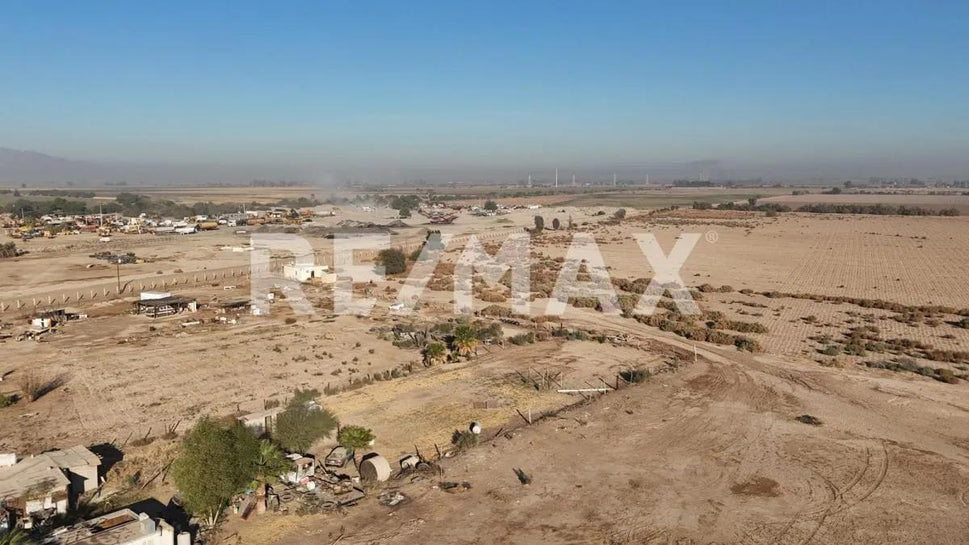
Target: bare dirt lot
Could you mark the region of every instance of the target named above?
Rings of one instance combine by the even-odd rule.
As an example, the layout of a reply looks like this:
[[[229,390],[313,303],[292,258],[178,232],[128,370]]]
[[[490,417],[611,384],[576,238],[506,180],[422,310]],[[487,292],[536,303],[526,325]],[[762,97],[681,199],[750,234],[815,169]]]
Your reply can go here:
[[[504,341],[481,342],[471,357],[425,367],[419,349],[395,338],[392,326],[435,326],[455,321],[450,275],[461,248],[450,249],[414,315],[389,312],[404,278],[395,276],[363,287],[378,301],[369,316],[331,315],[332,294],[327,286],[303,286],[316,314],[296,316],[284,298],[275,302],[269,316],[217,311],[219,303],[249,296],[248,278],[228,277],[177,285],[172,291],[197,298],[203,309],[160,319],[131,315],[135,296],[81,301],[75,309],[87,315],[38,340],[16,340],[36,299],[40,309],[56,306],[56,296],[115,282],[118,269],[88,256],[103,246],[91,235],[32,241],[29,255],[0,262],[0,301],[27,300],[31,306],[4,310],[0,392],[16,394],[26,375],[50,381],[53,387],[37,400],[0,408],[0,452],[36,453],[51,448],[108,442],[126,446],[126,460],[111,472],[106,489],[118,489],[134,471],[161,474],[182,434],[200,415],[229,416],[259,410],[299,388],[315,388],[343,423],[366,425],[378,436],[373,448],[391,460],[416,450],[432,457],[449,450],[451,433],[475,421],[485,427],[478,447],[439,460],[445,474],[381,484],[401,491],[409,501],[390,509],[370,498],[344,513],[305,516],[269,514],[243,522],[231,514],[222,537],[244,543],[486,543],[721,544],[964,543],[969,527],[969,331],[962,321],[969,306],[967,220],[963,217],[915,217],[700,211],[629,212],[621,222],[611,218],[616,207],[551,205],[490,217],[461,214],[453,225],[434,226],[417,216],[391,229],[395,246],[419,243],[432,228],[457,237],[507,235],[534,226],[535,214],[564,227],[531,237],[533,306],[542,310],[575,231],[593,234],[620,296],[632,301],[654,272],[633,235],[653,233],[667,254],[687,232],[700,238],[679,273],[696,297],[703,317],[685,318],[662,306],[663,323],[571,306],[563,317],[507,317],[502,322],[485,307],[509,308],[506,287],[476,284],[475,319],[501,325]],[[226,229],[178,238],[118,235],[105,248],[135,252],[147,262],[121,266],[122,282],[133,284],[247,265],[247,238]],[[335,228],[344,220],[385,224],[395,220],[393,211],[349,207],[314,224]],[[167,500],[175,490],[166,474],[138,493]],[[616,375],[633,369],[650,370],[651,379],[623,387]],[[472,488],[459,494],[442,491],[441,481],[469,482]],[[311,237],[319,259],[329,251],[327,238]],[[556,376],[554,387],[536,387],[537,376]],[[333,439],[315,444],[311,453],[325,455]],[[534,339],[514,345],[511,336],[530,333]],[[820,426],[795,420],[811,414]],[[521,485],[516,467],[532,478]],[[502,237],[486,239],[496,251]]]
[[[413,501],[395,509],[376,507],[343,518],[300,522],[281,543],[293,544],[333,540],[345,532],[342,543],[410,543],[428,541],[459,543],[705,543],[959,543],[966,531],[964,493],[969,486],[963,437],[942,422],[964,429],[966,404],[933,409],[935,395],[949,396],[942,385],[920,386],[855,375],[839,376],[760,359],[737,362],[731,353],[728,359],[714,358],[645,385],[610,394],[597,402],[572,409],[526,429],[493,440],[444,464],[446,480],[470,482],[471,491],[452,495],[427,482],[393,484]],[[805,411],[818,416],[824,424],[816,428],[794,420]],[[512,469],[521,467],[533,481],[523,487]]]

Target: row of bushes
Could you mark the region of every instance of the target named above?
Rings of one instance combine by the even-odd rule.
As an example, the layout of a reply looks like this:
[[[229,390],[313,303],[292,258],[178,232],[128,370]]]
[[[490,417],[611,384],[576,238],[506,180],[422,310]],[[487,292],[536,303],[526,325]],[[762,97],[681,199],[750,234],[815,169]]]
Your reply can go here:
[[[867,361],[863,364],[869,368],[890,370],[896,372],[911,372],[950,384],[956,384],[959,379],[952,370],[944,368],[934,368],[926,366],[919,366],[915,359],[904,357],[886,361]]]
[[[817,203],[802,206],[797,209],[797,212],[818,213],[853,214],[886,215],[919,216],[956,216],[960,215],[957,208],[937,209],[928,209],[920,207],[904,206],[897,206],[882,204],[851,204]]]
[[[850,304],[865,308],[870,308],[895,312],[901,314],[907,313],[928,315],[943,314],[949,314],[965,316],[969,317],[969,308],[963,309],[957,309],[952,307],[936,305],[909,305],[878,299],[872,299],[842,296],[835,296],[801,293],[793,293],[773,291],[765,291],[758,294],[768,298],[792,298],[839,304]],[[753,294],[752,290],[741,290],[741,293]]]
[[[675,312],[647,315],[635,315],[636,320],[647,325],[658,328],[663,331],[667,331],[688,339],[703,342],[708,342],[721,345],[732,345],[741,350],[752,352],[760,352],[764,349],[756,340],[740,335],[733,335],[705,325],[698,325],[693,319]]]
[[[846,355],[863,357],[870,353],[891,353],[930,360],[954,363],[969,363],[969,351],[959,351],[941,350],[920,341],[904,338],[882,339],[877,327],[867,325],[853,328],[848,331],[841,340],[833,341],[826,337],[813,337],[812,340],[823,343],[834,342],[820,351],[826,355],[837,355],[841,353]]]

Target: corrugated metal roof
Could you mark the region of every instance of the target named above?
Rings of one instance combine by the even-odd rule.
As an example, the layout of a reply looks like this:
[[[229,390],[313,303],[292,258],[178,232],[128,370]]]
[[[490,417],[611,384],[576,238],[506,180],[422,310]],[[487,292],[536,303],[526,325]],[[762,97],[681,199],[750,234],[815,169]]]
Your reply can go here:
[[[48,454],[43,454],[22,460],[13,466],[0,468],[0,500],[8,498],[18,498],[29,494],[31,498],[42,498],[50,492],[62,489],[71,483],[56,462]]]

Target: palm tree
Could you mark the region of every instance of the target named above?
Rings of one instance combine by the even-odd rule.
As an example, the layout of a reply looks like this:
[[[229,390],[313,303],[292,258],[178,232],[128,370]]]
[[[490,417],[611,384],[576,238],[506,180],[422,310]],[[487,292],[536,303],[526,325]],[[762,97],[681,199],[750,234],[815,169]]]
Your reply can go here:
[[[453,348],[459,356],[469,356],[476,351],[478,341],[473,327],[466,324],[456,326],[452,341]]]
[[[341,428],[337,435],[337,440],[340,445],[353,451],[353,458],[355,466],[357,466],[357,452],[369,446],[374,441],[375,437],[372,430],[361,426],[349,425]]]
[[[424,362],[425,366],[432,366],[438,363],[443,363],[446,359],[446,348],[444,344],[437,342],[430,343],[424,348],[423,353]]]
[[[285,455],[279,447],[269,440],[264,439],[260,441],[259,450],[256,461],[256,473],[257,482],[264,482],[272,484],[278,479],[278,476],[286,472],[290,467],[290,462],[286,459]]]
[[[0,535],[0,545],[33,545],[35,542],[25,533],[16,529]]]

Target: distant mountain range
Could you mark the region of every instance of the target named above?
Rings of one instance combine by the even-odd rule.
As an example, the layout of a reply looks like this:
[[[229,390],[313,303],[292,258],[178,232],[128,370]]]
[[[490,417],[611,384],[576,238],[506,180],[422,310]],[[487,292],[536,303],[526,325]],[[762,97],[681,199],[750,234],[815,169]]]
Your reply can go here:
[[[67,159],[36,152],[0,147],[0,186],[38,185],[61,186],[68,184],[79,186],[126,182],[129,186],[146,185],[230,183],[247,183],[253,180],[302,180],[311,185],[322,187],[350,182],[367,183],[520,183],[533,173],[537,184],[549,184],[553,178],[556,165],[451,167],[391,166],[372,165],[352,167],[281,164],[196,163],[187,164],[137,162],[93,162]],[[934,159],[923,157],[918,159],[893,158],[880,160],[877,164],[861,159],[832,162],[815,161],[795,163],[747,165],[728,160],[711,159],[688,162],[650,162],[592,166],[575,170],[580,182],[594,180],[608,184],[615,172],[619,180],[645,181],[648,177],[654,184],[680,179],[726,181],[791,181],[805,183],[839,183],[845,180],[865,181],[872,176],[895,178],[937,177],[946,180],[965,180],[969,169],[969,159]],[[564,165],[561,171],[563,183],[569,183],[572,171]]]
[[[36,152],[0,147],[0,186],[39,185],[62,186],[68,183],[78,186],[125,182],[130,185],[183,183],[184,184],[217,182],[246,183],[254,179],[264,179],[275,180],[306,176],[292,168],[247,165],[201,164],[174,164],[139,162],[92,162],[67,159]]]
[[[81,184],[90,183],[98,181],[118,181],[111,179],[118,173],[111,173],[112,168],[88,162],[65,159],[31,151],[23,151],[0,147],[0,184],[17,184],[21,183],[38,184],[62,184],[69,181]]]

